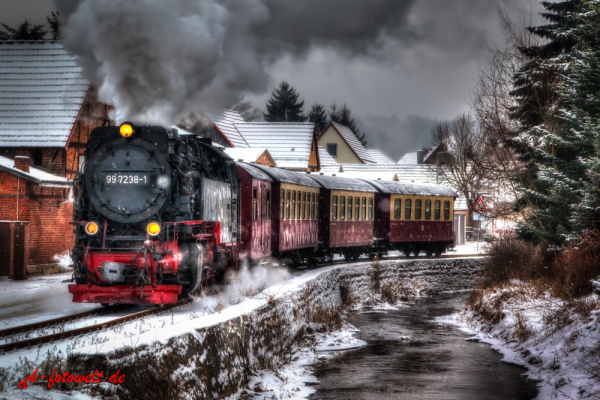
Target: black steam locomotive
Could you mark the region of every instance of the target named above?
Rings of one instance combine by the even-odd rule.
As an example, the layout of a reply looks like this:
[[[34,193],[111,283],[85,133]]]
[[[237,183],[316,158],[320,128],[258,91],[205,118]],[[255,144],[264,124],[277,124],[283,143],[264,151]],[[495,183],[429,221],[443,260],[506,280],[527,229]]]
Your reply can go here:
[[[75,302],[116,303],[171,303],[197,289],[202,282],[236,263],[238,208],[239,179],[236,165],[231,158],[210,144],[210,140],[189,135],[180,137],[177,130],[154,126],[136,126],[130,123],[125,123],[120,126],[104,126],[93,129],[85,151],[85,165],[74,184],[74,228],[76,242],[72,252],[75,283],[68,286]]]

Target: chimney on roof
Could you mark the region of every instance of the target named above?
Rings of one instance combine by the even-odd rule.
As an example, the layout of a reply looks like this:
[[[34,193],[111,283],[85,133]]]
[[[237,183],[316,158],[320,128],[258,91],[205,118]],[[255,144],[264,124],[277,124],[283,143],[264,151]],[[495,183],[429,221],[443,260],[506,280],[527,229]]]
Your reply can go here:
[[[340,167],[338,172],[342,172],[343,173],[344,172],[343,167],[342,163],[341,165],[340,163]]]
[[[23,156],[16,156],[14,159],[14,167],[24,172],[29,173],[30,171],[30,161],[29,157]]]
[[[418,150],[417,153],[417,164],[423,164],[424,157],[425,153],[425,150]]]

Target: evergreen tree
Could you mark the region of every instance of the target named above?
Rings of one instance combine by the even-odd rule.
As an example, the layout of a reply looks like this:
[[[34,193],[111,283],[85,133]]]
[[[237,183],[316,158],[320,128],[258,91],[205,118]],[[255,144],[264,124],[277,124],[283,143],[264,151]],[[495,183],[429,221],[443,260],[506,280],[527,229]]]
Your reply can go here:
[[[347,127],[351,130],[364,147],[367,144],[366,135],[360,132],[356,125],[355,119],[352,115],[351,111],[345,103],[342,108],[338,110],[336,105],[334,101],[331,107],[330,116],[331,121],[338,123]]]
[[[37,25],[33,25],[27,20],[23,21],[16,29],[2,23],[1,25],[3,26],[5,30],[4,32],[0,31],[0,39],[5,40],[43,40],[47,32],[44,28],[44,24]]]
[[[263,114],[266,122],[302,122],[306,121],[306,116],[303,115],[303,109],[304,101],[298,103],[298,94],[294,88],[290,86],[287,82],[282,81],[272,94],[272,97],[267,102],[266,106],[267,110],[267,114]]]
[[[47,21],[51,31],[53,41],[54,40],[58,40],[60,36],[60,32],[61,24],[59,20],[59,15],[60,15],[58,11],[52,11],[50,17],[47,17]]]
[[[320,132],[325,128],[326,124],[326,120],[327,116],[326,111],[324,106],[318,103],[312,106],[310,111],[308,115],[308,120],[315,124],[317,130]]]
[[[573,206],[573,214],[571,220],[573,227],[573,233],[576,237],[588,228],[600,229],[600,93],[600,5],[594,2],[590,2],[581,9],[576,30],[577,34],[580,38],[580,43],[576,45],[576,50],[572,55],[571,68],[567,69],[564,79],[566,83],[562,89],[562,93],[566,104],[565,111],[561,114],[561,118],[576,138],[580,148],[580,157],[578,157],[578,167],[585,170],[585,176],[578,182],[581,186],[581,201]]]
[[[541,2],[547,12],[542,14],[551,24],[527,28],[533,33],[545,39],[544,44],[522,48],[522,53],[530,60],[521,67],[514,80],[515,89],[512,93],[517,103],[511,116],[518,120],[522,128],[510,142],[524,167],[524,174],[519,177],[520,195],[515,205],[519,209],[526,208],[529,212],[517,228],[518,235],[525,239],[534,242],[544,241],[553,244],[561,244],[573,230],[571,217],[574,204],[578,204],[581,199],[585,169],[579,159],[591,149],[585,139],[568,127],[561,115],[566,115],[563,88],[568,81],[565,77],[565,67],[572,59],[572,53],[579,40],[576,28],[580,22],[580,13],[591,0],[570,0],[559,3]]]

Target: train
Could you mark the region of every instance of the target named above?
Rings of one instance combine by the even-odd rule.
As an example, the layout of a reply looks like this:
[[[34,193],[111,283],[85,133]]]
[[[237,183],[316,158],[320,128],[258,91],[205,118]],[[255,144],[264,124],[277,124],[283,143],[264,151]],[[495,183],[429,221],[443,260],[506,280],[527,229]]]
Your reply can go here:
[[[208,139],[159,126],[139,126],[126,122],[118,126],[105,125],[93,129],[85,149],[83,165],[74,180],[73,219],[75,242],[71,255],[74,272],[68,287],[74,302],[109,304],[170,304],[203,290],[207,283],[224,275],[226,271],[271,260],[293,267],[331,261],[337,253],[350,262],[366,254],[371,260],[395,249],[407,256],[424,252],[428,256],[439,256],[453,245],[452,227],[455,192],[447,187],[353,179],[308,172],[303,173],[234,160]]]

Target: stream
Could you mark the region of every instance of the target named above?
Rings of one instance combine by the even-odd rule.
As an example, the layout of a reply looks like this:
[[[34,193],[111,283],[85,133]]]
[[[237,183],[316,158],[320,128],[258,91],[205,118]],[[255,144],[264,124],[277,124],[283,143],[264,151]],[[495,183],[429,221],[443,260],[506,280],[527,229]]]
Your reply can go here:
[[[468,292],[443,294],[409,301],[408,307],[397,310],[363,310],[352,312],[348,321],[361,331],[355,335],[369,344],[361,348],[342,353],[317,372],[318,385],[311,399],[461,399],[515,399],[520,400],[533,399],[537,394],[536,386],[521,375],[526,371],[519,367],[501,362],[502,356],[491,349],[489,345],[466,340],[467,334],[452,326],[435,322],[435,317],[449,315],[459,311],[463,308]]]

